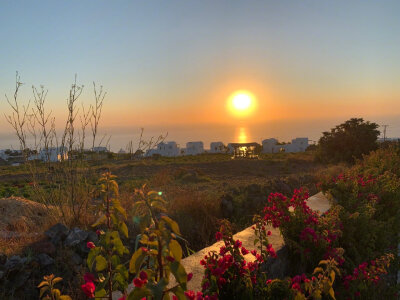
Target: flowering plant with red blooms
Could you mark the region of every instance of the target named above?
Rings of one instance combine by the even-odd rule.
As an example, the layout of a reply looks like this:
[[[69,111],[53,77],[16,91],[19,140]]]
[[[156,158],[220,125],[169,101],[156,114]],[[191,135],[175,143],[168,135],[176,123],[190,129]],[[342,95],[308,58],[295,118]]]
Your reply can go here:
[[[345,289],[343,293],[355,296],[353,297],[362,299],[367,298],[374,298],[376,299],[383,296],[382,290],[388,290],[386,284],[381,282],[383,277],[388,273],[388,269],[391,262],[394,258],[394,254],[387,254],[369,262],[364,262],[354,269],[350,274],[343,276],[342,281]]]
[[[293,263],[303,266],[307,271],[311,271],[318,262],[323,259],[334,258],[343,263],[342,250],[336,248],[338,238],[341,236],[341,231],[342,225],[339,218],[339,209],[333,209],[321,216],[307,205],[308,193],[302,189],[295,189],[292,198],[290,199],[279,193],[272,193],[268,198],[268,202],[264,209],[264,224],[261,219],[257,223],[259,227],[255,229],[258,236],[263,232],[262,228],[267,224],[278,227],[284,239],[285,243],[290,249],[295,256]]]
[[[255,250],[250,251],[245,248],[240,240],[234,240],[228,223],[225,223],[216,235],[216,239],[222,239],[224,244],[220,249],[219,253],[215,252],[208,253],[200,263],[205,269],[205,274],[202,283],[202,290],[205,295],[218,297],[224,299],[239,298],[237,299],[253,298],[259,291],[257,287],[259,281],[265,282],[266,275],[259,272],[259,267],[269,253],[276,254],[271,245],[264,248],[264,255],[262,255]],[[251,253],[252,259],[246,260],[244,256]]]

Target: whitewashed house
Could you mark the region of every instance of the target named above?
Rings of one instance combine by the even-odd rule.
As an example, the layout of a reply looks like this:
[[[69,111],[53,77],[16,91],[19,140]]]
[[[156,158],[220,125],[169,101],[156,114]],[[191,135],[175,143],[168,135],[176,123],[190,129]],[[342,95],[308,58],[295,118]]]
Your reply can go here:
[[[307,148],[309,146],[308,142],[308,138],[298,138],[292,139],[291,143],[285,144],[278,144],[278,140],[277,140],[273,138],[269,138],[271,139],[266,139],[262,141],[263,151],[264,153],[268,153],[287,152],[304,152]]]
[[[196,155],[204,153],[204,147],[203,142],[199,141],[195,141],[197,142],[190,142],[186,143],[186,155]]]
[[[224,153],[226,152],[226,148],[224,144],[221,142],[211,142],[210,145],[210,153]]]
[[[279,152],[279,148],[283,145],[276,145],[278,144],[278,140],[273,138],[269,138],[262,141],[263,152],[266,153],[272,153]]]
[[[65,160],[68,160],[68,151],[66,147],[51,147],[47,149],[41,149],[35,159],[41,159],[41,160],[46,162],[48,161],[53,162],[57,162]]]
[[[165,142],[167,143],[161,142],[157,147],[157,152],[162,156],[166,156],[171,157],[178,156],[180,153],[177,143],[173,141],[168,141],[170,142]]]

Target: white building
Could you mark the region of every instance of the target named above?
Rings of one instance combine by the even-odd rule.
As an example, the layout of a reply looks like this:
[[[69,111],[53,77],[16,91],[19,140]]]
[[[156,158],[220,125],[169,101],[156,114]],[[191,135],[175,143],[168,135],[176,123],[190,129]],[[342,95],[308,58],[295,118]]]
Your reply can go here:
[[[92,151],[95,152],[99,153],[104,152],[108,152],[110,151],[106,148],[108,147],[104,147],[100,146],[98,147],[93,147]]]
[[[211,142],[210,145],[210,153],[224,153],[226,152],[226,148],[224,144],[221,142]]]
[[[7,155],[9,154],[5,154],[7,153],[5,152],[9,150],[0,150],[0,159],[2,159],[6,161],[7,161],[9,156]]]
[[[263,153],[267,153],[288,152],[304,152],[307,148],[309,146],[308,142],[308,138],[298,138],[292,139],[291,143],[285,144],[278,144],[278,140],[277,140],[273,138],[269,138],[271,139],[266,139],[262,141],[263,149]]]
[[[177,143],[173,141],[168,141],[170,142],[165,142],[167,143],[161,142],[157,147],[157,152],[162,156],[166,156],[171,157],[178,156],[180,153]]]
[[[56,162],[64,160],[68,160],[68,151],[66,147],[51,147],[46,150],[47,149],[42,149],[40,150],[38,155],[33,156],[34,158],[32,159],[41,159],[41,160],[46,162],[48,161],[52,162]]]
[[[204,153],[204,147],[203,142],[199,141],[195,141],[197,142],[190,142],[186,143],[186,155],[196,155]]]

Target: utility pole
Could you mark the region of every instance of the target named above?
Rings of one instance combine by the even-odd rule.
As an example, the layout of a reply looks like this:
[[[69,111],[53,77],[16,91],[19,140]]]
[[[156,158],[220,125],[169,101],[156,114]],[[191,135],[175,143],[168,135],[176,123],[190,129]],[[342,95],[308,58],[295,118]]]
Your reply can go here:
[[[380,126],[384,127],[384,141],[386,141],[386,130],[389,125],[382,125]]]

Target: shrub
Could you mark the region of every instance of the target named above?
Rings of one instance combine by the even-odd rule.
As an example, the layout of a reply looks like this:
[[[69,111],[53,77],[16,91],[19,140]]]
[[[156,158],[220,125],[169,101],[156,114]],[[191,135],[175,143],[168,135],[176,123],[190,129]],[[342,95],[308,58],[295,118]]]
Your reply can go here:
[[[372,151],[377,149],[377,138],[380,132],[376,129],[380,126],[375,123],[366,122],[361,118],[353,118],[339,125],[338,125],[329,132],[324,132],[318,143],[318,148],[317,157],[321,160],[327,162],[354,162],[355,158],[361,158],[363,154],[367,154]]]

